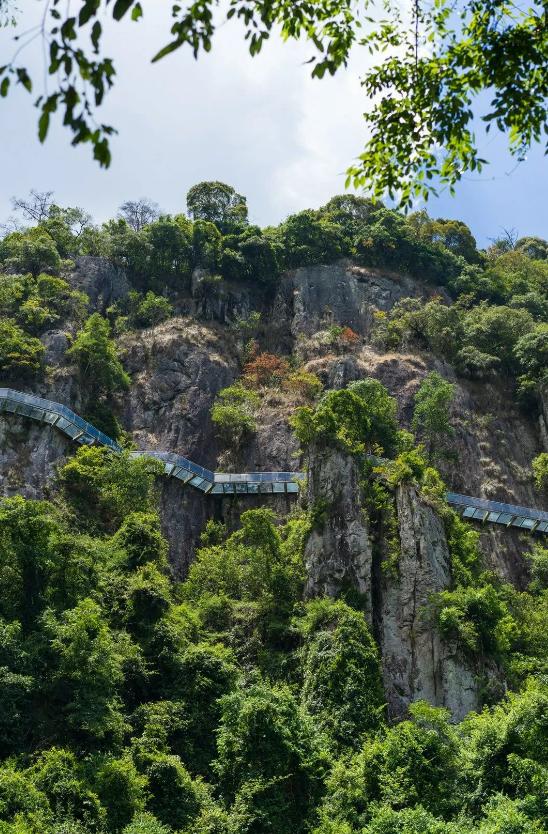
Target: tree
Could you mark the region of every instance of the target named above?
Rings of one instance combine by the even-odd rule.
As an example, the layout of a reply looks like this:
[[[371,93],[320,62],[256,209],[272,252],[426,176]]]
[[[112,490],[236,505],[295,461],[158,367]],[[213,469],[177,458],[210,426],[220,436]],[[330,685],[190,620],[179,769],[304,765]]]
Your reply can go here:
[[[306,830],[315,804],[321,792],[324,772],[324,765],[311,720],[302,712],[287,687],[271,688],[265,683],[257,683],[244,691],[238,690],[222,699],[222,716],[218,740],[218,756],[215,767],[225,802],[234,803],[234,814],[238,820],[235,831],[274,831],[278,834],[298,834]]]
[[[465,171],[481,171],[484,161],[479,154],[472,127],[475,114],[510,137],[510,150],[520,161],[531,143],[540,141],[546,122],[545,100],[547,90],[545,68],[547,45],[542,5],[510,10],[494,0],[460,0],[456,12],[449,0],[432,6],[413,5],[408,16],[395,3],[388,6],[388,18],[380,9],[369,32],[363,34],[357,7],[348,0],[303,5],[287,2],[248,5],[237,0],[228,5],[225,19],[233,18],[242,24],[251,55],[256,55],[276,28],[284,39],[307,37],[313,51],[310,59],[313,77],[320,78],[346,65],[352,47],[359,44],[380,57],[363,79],[364,94],[375,103],[364,115],[370,137],[358,163],[349,169],[349,180],[359,187],[364,185],[377,196],[396,194],[403,204],[436,192],[439,184],[453,189]],[[101,123],[95,112],[114,83],[116,70],[112,60],[101,53],[102,16],[108,7],[107,0],[82,0],[77,12],[61,12],[57,1],[47,11],[40,33],[49,52],[49,89],[44,89],[37,102],[39,110],[38,134],[41,141],[46,139],[52,115],[61,110],[64,125],[73,133],[73,143],[90,142],[96,161],[108,167],[111,158],[109,139],[115,128]],[[182,47],[189,46],[195,55],[211,49],[216,27],[223,20],[212,13],[213,0],[187,8],[174,3],[170,40],[154,55],[153,62]],[[4,98],[16,83],[32,93],[34,81],[27,66],[18,63],[19,49],[0,71],[0,93]],[[129,14],[135,22],[144,16],[139,0],[121,0],[111,6],[115,22]],[[89,31],[89,47],[82,36]],[[481,94],[492,90],[491,97]]]
[[[455,385],[443,379],[438,372],[432,371],[423,379],[415,396],[415,406],[413,416],[413,429],[422,433],[433,450],[438,449],[443,440],[452,435],[454,431],[450,423],[450,407],[455,395]]]
[[[534,458],[532,462],[532,468],[536,487],[540,490],[548,487],[548,453],[544,452]]]
[[[126,221],[131,228],[135,231],[139,231],[145,226],[157,220],[160,215],[160,209],[157,203],[147,198],[142,197],[137,200],[129,200],[120,205],[117,216]]]
[[[124,522],[119,534],[119,542],[127,548],[126,555],[128,564],[134,567],[149,561],[155,561],[162,566],[164,549],[156,520],[147,515],[154,509],[155,499],[154,483],[156,476],[163,472],[163,463],[147,456],[133,457],[126,452],[114,454],[105,447],[80,447],[76,453],[59,471],[59,482],[67,501],[75,508],[84,527],[91,529],[105,529],[112,533]]]
[[[247,224],[247,202],[244,196],[236,192],[234,188],[224,183],[216,181],[198,183],[187,192],[187,210],[193,220],[201,220],[215,224],[222,234],[229,234],[242,228]]]
[[[370,436],[370,442],[379,445],[388,457],[396,450],[398,431],[397,412],[397,402],[395,398],[391,397],[385,387],[379,381],[372,378],[368,378],[348,385],[348,390],[358,395],[367,405],[371,421]]]
[[[49,650],[52,654],[52,675],[45,692],[52,720],[77,740],[100,740],[109,737],[119,738],[124,729],[124,724],[120,709],[121,704],[117,694],[123,679],[124,644],[117,641],[110,630],[99,606],[92,599],[82,599],[75,608],[67,611],[57,620],[50,611],[45,614],[45,631],[49,639]]]
[[[34,277],[43,272],[55,275],[59,273],[61,266],[61,259],[54,240],[48,232],[39,225],[26,230],[13,232],[4,238],[0,243],[0,262],[6,267],[22,273],[30,272]]]
[[[515,249],[525,254],[530,258],[536,260],[544,260],[548,259],[548,241],[539,237],[527,236],[517,240],[515,244]]]
[[[0,371],[8,377],[33,377],[41,370],[43,354],[45,350],[40,340],[27,334],[11,319],[0,319]]]
[[[12,206],[14,210],[21,213],[25,220],[39,224],[46,220],[49,216],[50,210],[53,204],[53,191],[40,192],[32,188],[28,198],[12,197]]]
[[[309,713],[316,717],[322,730],[326,731],[334,742],[346,749],[360,746],[364,736],[377,730],[381,722],[384,699],[377,648],[368,628],[363,614],[350,608],[343,601],[319,600],[308,604],[304,619],[298,622],[298,626],[305,639],[302,654],[303,679],[302,700]]]
[[[94,313],[89,318],[82,329],[78,333],[72,345],[67,352],[67,356],[75,360],[79,366],[80,372],[87,385],[89,394],[108,396],[118,391],[127,390],[130,380],[118,357],[115,344],[110,337],[110,323],[98,313]]]
[[[319,213],[312,210],[306,210],[297,214],[291,215],[276,231],[276,236],[279,240],[281,245],[281,255],[286,268],[290,268],[319,263],[331,263],[346,254],[342,229],[339,225]]]

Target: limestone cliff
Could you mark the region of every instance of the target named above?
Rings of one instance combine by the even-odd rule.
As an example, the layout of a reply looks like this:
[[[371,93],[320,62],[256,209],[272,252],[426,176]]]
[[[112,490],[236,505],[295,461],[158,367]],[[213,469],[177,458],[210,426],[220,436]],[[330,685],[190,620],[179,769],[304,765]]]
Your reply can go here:
[[[429,297],[440,291],[405,276],[359,267],[345,260],[333,265],[301,268],[285,275],[275,296],[259,288],[215,285],[196,273],[189,292],[182,291],[174,300],[176,316],[155,327],[119,337],[119,350],[132,381],[130,392],[115,403],[116,415],[139,448],[173,450],[212,468],[299,470],[303,465],[288,419],[297,402],[287,391],[270,391],[261,398],[256,435],[228,456],[215,437],[209,414],[216,393],[238,378],[243,363],[230,324],[256,310],[261,311],[260,349],[294,355],[330,389],[369,376],[379,379],[398,400],[399,420],[407,427],[411,421],[413,395],[429,370],[438,369],[457,384],[454,445],[459,462],[441,462],[442,473],[452,490],[534,506],[540,503],[529,474],[530,460],[548,444],[548,394],[541,422],[519,410],[501,381],[482,385],[455,378],[453,370],[426,353],[382,353],[372,346],[369,339],[374,310],[387,310],[403,296]],[[451,646],[443,642],[423,615],[430,595],[450,585],[451,565],[442,522],[411,486],[400,487],[396,495],[400,552],[397,575],[383,573],[376,550],[375,534],[366,511],[355,461],[339,452],[315,453],[313,449],[309,460],[307,502],[316,512],[316,524],[306,547],[307,595],[326,594],[335,596],[352,588],[363,596],[364,607],[381,649],[387,698],[391,715],[401,715],[410,701],[422,697],[450,708],[457,719],[480,702],[475,673]],[[46,495],[57,465],[73,449],[61,435],[20,418],[0,419],[0,494]],[[172,481],[162,481],[161,512],[175,574],[184,576],[206,519],[215,515],[235,525],[240,510],[266,501],[283,516],[292,506],[289,497],[214,500]],[[65,355],[74,327],[68,322],[41,337],[47,349],[47,371],[39,382],[15,386],[67,404],[79,412],[85,400],[82,385]],[[101,311],[128,291],[128,278],[101,259],[80,258],[70,281],[89,295],[91,308]],[[525,573],[523,554],[530,542],[524,535],[492,526],[482,532],[487,563],[502,576],[520,585]],[[361,338],[345,351],[325,343],[317,334],[333,323],[350,326]]]

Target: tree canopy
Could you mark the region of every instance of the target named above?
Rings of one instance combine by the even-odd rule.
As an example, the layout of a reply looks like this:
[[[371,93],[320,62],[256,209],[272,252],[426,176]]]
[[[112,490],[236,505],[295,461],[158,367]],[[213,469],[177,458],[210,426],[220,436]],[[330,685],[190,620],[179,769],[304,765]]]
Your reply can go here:
[[[316,3],[231,1],[222,15],[214,14],[214,0],[188,5],[172,4],[172,23],[168,42],[151,57],[154,62],[185,46],[196,56],[212,48],[217,25],[231,19],[240,24],[251,55],[257,55],[274,30],[285,40],[304,38],[310,43],[312,74],[318,80],[347,64],[352,48],[368,49],[376,59],[361,81],[366,96],[372,103],[364,116],[369,137],[357,163],[349,168],[348,181],[380,198],[386,194],[406,205],[447,185],[452,191],[465,171],[481,171],[486,161],[480,155],[474,125],[475,116],[507,135],[510,152],[520,161],[532,143],[540,142],[546,126],[548,40],[545,9],[541,3],[524,8],[491,0],[460,0],[456,5],[447,0],[432,4],[413,3],[406,7],[390,1],[381,9],[370,3],[365,16],[352,0],[322,0]],[[68,11],[56,0],[45,8],[43,23],[29,34],[43,39],[48,58],[42,70],[49,76],[47,88],[40,90],[19,48],[0,69],[0,95],[6,97],[14,85],[20,85],[30,93],[38,93],[38,136],[44,142],[52,117],[58,110],[74,144],[91,143],[95,160],[108,167],[111,157],[109,141],[116,127],[100,122],[96,113],[116,78],[115,62],[101,50],[106,12],[116,23],[127,16],[137,23],[147,12],[140,0],[82,0]],[[11,2],[1,4],[8,18]]]

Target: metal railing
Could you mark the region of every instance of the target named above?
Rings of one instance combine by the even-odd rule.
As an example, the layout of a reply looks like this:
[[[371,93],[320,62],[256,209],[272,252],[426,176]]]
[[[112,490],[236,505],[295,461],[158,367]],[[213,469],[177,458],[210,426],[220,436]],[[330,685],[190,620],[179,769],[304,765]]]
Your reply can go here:
[[[305,472],[274,472],[230,473],[214,472],[176,453],[144,450],[129,453],[134,456],[149,456],[164,462],[164,473],[209,494],[217,495],[295,494],[299,492],[299,483],[305,479]],[[65,405],[8,388],[0,388],[0,411],[28,417],[53,426],[75,441],[85,445],[99,444],[117,452],[122,452],[122,446],[76,414]],[[528,531],[548,534],[548,512],[536,509],[448,492],[445,497],[449,504],[461,510],[463,517],[475,521],[495,523]],[[368,456],[373,465],[382,465],[385,461],[381,458]]]

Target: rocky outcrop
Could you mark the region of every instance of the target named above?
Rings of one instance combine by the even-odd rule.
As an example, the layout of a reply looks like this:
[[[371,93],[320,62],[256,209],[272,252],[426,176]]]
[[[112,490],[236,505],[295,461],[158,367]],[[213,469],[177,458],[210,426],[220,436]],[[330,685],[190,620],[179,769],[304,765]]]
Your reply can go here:
[[[449,587],[451,579],[451,562],[443,523],[432,507],[424,503],[412,485],[401,485],[395,493],[401,551],[396,575],[384,572],[380,560],[385,542],[374,540],[369,519],[363,507],[358,465],[353,457],[336,450],[311,449],[307,501],[318,521],[306,545],[305,556],[307,578],[305,594],[309,597],[327,595],[337,597],[352,589],[361,595],[366,616],[373,627],[380,647],[384,682],[389,714],[393,718],[403,717],[412,701],[424,699],[435,705],[447,707],[456,721],[479,705],[479,688],[474,671],[459,654],[456,647],[444,642],[427,616],[431,595]]]
[[[127,296],[131,288],[130,284],[123,270],[115,266],[104,257],[82,256],[76,259],[75,269],[69,277],[70,282],[74,289],[80,290],[87,294],[90,300],[90,307],[94,310],[104,313],[108,307],[116,301]]]
[[[306,577],[306,597],[325,595],[336,597],[346,590],[354,589],[364,596],[369,619],[371,615],[372,546],[369,537],[368,519],[363,509],[358,466],[354,458],[339,451],[312,449],[310,455],[308,491],[308,504],[317,519],[316,525],[307,542],[305,552]]]
[[[370,333],[374,309],[388,310],[402,297],[428,295],[433,291],[423,289],[411,278],[381,270],[356,266],[350,260],[342,260],[336,264],[302,267],[289,274],[284,290],[290,304],[291,331],[295,337],[301,334],[310,335],[329,324],[338,324],[351,327],[355,332],[366,336]]]
[[[394,718],[404,715],[410,702],[423,699],[435,705],[447,707],[455,720],[460,720],[465,714],[479,705],[479,689],[475,674],[454,647],[443,641],[433,624],[427,619],[430,596],[449,587],[451,578],[451,563],[443,523],[434,510],[423,502],[414,487],[408,484],[397,487],[396,500],[401,550],[397,577],[383,576],[380,598],[380,610],[377,614],[384,680],[389,713]]]

